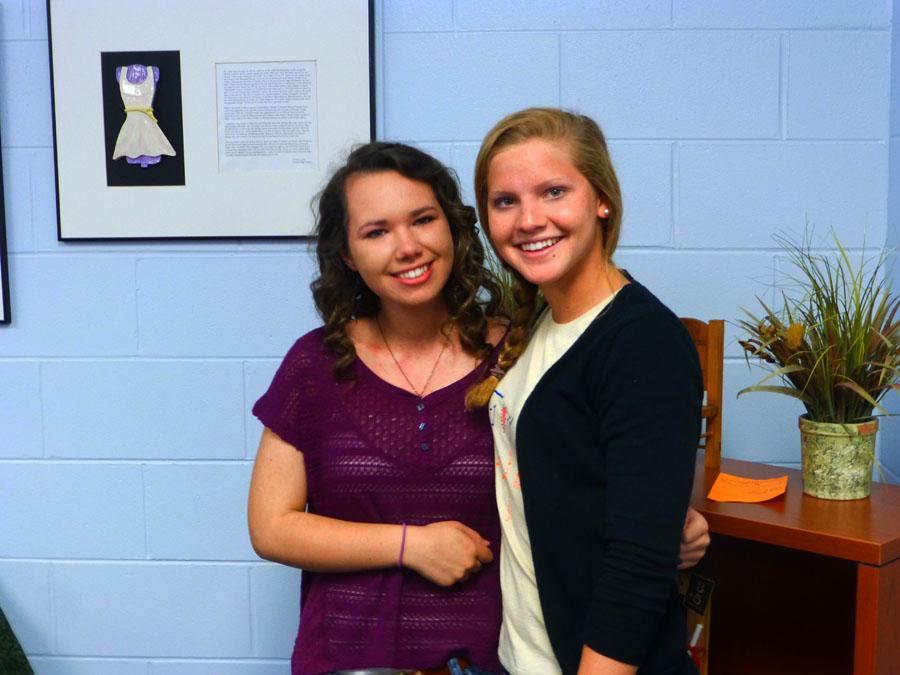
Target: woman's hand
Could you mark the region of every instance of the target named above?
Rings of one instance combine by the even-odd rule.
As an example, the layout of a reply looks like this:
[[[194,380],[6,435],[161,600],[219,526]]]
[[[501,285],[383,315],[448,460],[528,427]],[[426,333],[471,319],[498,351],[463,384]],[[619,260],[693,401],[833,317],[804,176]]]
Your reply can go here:
[[[474,530],[456,521],[444,521],[418,527],[408,526],[405,547],[402,561],[404,566],[416,572],[433,583],[443,586],[448,586],[464,581],[481,569],[483,565],[493,560],[488,541],[484,539]]]
[[[680,562],[678,569],[686,569],[694,566],[703,558],[710,543],[709,526],[703,515],[689,506],[682,533],[681,545],[679,554]]]

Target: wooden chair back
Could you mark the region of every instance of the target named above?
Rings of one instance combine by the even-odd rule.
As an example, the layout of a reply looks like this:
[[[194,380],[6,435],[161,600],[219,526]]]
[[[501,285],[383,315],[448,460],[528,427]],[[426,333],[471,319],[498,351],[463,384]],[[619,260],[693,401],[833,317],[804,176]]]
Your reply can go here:
[[[711,320],[707,322],[692,318],[681,319],[693,339],[701,364],[705,397],[701,412],[703,426],[698,447],[705,452],[704,467],[718,470],[720,465],[722,426],[723,369],[724,359],[724,320]]]

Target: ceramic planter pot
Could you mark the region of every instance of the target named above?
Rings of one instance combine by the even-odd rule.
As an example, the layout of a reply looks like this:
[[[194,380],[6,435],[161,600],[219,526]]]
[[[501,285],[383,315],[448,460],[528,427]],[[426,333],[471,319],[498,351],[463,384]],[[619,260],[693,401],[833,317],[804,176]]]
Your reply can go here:
[[[803,415],[800,419],[803,492],[816,497],[837,500],[848,500],[869,497],[878,422],[875,418],[860,423],[848,424],[810,421]]]

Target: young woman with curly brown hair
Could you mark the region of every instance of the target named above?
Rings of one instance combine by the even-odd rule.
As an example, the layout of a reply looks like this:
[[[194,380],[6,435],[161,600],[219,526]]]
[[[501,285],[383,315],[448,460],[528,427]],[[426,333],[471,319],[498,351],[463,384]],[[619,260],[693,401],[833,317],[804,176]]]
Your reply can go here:
[[[300,338],[285,358],[268,391],[253,408],[265,427],[255,465],[249,504],[250,537],[260,556],[303,569],[302,617],[292,660],[294,675],[386,669],[391,673],[442,668],[455,656],[474,664],[464,673],[499,672],[495,646],[499,627],[499,582],[494,558],[498,551],[499,533],[493,491],[493,453],[487,416],[481,411],[465,411],[464,394],[492,365],[505,328],[490,318],[499,311],[499,286],[487,267],[473,209],[462,204],[456,180],[440,162],[413,147],[394,143],[370,143],[353,151],[319,196],[316,236],[320,275],[312,285],[314,300],[325,325]]]

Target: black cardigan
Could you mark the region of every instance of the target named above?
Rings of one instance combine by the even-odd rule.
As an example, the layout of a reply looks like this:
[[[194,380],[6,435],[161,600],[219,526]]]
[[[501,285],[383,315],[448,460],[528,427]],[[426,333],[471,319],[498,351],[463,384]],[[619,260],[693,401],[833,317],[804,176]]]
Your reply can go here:
[[[696,673],[685,652],[685,626],[676,594],[676,570],[681,533],[691,491],[700,420],[702,378],[695,346],[679,319],[645,288],[634,281],[626,285],[570,348],[543,376],[521,409],[516,431],[516,447],[526,516],[542,609],[550,641],[563,673],[576,673],[583,644],[616,660],[641,666],[639,673]]]

